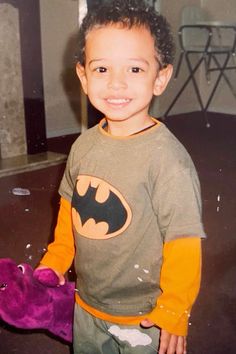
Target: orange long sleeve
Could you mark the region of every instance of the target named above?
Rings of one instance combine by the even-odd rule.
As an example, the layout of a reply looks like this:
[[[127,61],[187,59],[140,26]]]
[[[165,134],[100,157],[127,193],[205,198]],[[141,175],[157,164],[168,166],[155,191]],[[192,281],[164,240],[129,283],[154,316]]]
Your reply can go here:
[[[74,257],[75,251],[73,233],[72,227],[71,212],[71,206],[70,202],[63,198],[61,198],[60,203],[60,207],[58,215],[57,223],[54,234],[54,241],[49,245],[46,253],[39,264],[49,267],[63,274],[69,269],[72,263]]]
[[[160,285],[163,292],[161,296],[158,298],[156,308],[146,317],[149,319],[160,327],[166,330],[170,333],[182,336],[187,335],[188,327],[188,320],[190,315],[190,311],[199,291],[201,275],[201,242],[200,238],[194,237],[182,238],[165,243],[163,253],[163,263],[161,273]]]

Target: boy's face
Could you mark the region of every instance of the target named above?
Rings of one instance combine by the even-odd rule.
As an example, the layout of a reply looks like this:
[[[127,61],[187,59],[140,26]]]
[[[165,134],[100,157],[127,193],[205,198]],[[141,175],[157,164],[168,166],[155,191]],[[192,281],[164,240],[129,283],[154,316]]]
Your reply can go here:
[[[145,28],[134,27],[130,29],[123,28],[113,25],[108,26],[91,30],[87,35],[85,51],[86,63],[84,67],[77,63],[77,73],[81,81],[84,90],[93,105],[105,115],[109,119],[113,121],[123,121],[130,118],[145,119],[148,115],[149,106],[152,99],[153,95],[160,95],[164,90],[171,76],[172,70],[171,65],[159,72],[159,67],[156,57],[156,53],[154,45],[154,41],[149,31]]]

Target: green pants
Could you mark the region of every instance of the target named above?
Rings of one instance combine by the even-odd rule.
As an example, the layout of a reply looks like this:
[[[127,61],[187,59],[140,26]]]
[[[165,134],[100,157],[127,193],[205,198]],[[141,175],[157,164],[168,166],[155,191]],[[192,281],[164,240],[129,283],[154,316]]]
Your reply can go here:
[[[158,350],[159,340],[159,330],[155,327],[145,329],[139,326],[132,326],[116,324],[101,320],[91,315],[85,311],[77,304],[75,305],[74,328],[74,341],[73,339],[74,354],[156,354]]]

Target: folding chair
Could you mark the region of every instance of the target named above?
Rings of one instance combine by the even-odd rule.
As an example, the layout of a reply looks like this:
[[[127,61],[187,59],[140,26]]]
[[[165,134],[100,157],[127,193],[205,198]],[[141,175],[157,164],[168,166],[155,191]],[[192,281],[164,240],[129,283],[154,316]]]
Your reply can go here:
[[[230,59],[235,57],[236,47],[236,25],[228,25],[217,22],[203,24],[203,22],[195,25],[184,25],[179,28],[179,41],[181,49],[180,58],[177,67],[175,78],[177,78],[184,58],[186,62],[189,74],[187,78],[164,115],[166,118],[169,113],[191,80],[193,85],[199,104],[207,122],[207,126],[210,126],[207,117],[207,111],[218,87],[221,80],[223,78],[236,98],[235,90],[226,74],[226,71],[236,69],[236,65],[229,65]],[[211,72],[219,72],[212,90],[205,105],[203,103],[197,81],[195,75],[202,63],[204,63],[206,77],[209,83]],[[191,31],[197,40],[191,45],[186,46],[184,39],[187,35],[183,33],[187,31]],[[193,64],[192,56],[195,55],[195,63]],[[202,43],[199,43],[199,38],[201,38]],[[198,55],[196,60],[196,54]]]

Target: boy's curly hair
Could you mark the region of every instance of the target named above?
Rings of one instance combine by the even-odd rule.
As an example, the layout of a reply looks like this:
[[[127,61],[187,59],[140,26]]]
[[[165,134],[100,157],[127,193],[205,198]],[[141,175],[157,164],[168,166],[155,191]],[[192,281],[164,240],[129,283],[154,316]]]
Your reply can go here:
[[[163,16],[156,12],[154,8],[148,5],[142,0],[112,0],[105,2],[92,11],[88,12],[83,21],[79,31],[79,46],[78,59],[81,64],[85,66],[85,49],[86,37],[90,30],[108,25],[118,24],[125,28],[132,28],[133,26],[140,27],[144,27],[148,29],[154,39],[155,47],[157,55],[157,59],[160,64],[161,68],[173,63],[175,50],[173,38],[169,24]]]

